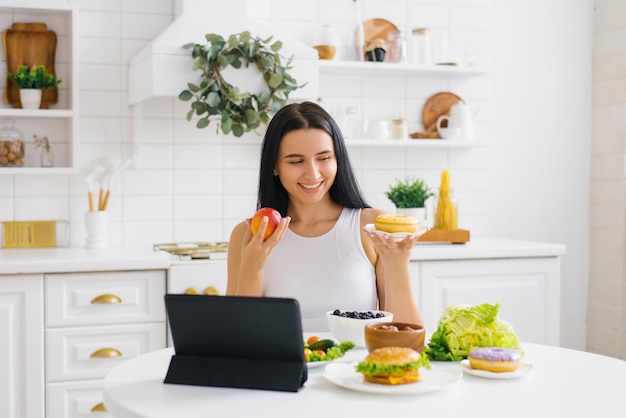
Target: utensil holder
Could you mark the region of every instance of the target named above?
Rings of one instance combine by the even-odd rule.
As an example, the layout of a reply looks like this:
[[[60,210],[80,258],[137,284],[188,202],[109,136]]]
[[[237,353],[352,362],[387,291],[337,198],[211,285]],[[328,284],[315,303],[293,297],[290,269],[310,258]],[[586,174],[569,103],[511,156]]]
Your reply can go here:
[[[107,234],[108,224],[108,211],[87,211],[85,214],[85,223],[87,235],[86,248],[107,248],[108,246]]]

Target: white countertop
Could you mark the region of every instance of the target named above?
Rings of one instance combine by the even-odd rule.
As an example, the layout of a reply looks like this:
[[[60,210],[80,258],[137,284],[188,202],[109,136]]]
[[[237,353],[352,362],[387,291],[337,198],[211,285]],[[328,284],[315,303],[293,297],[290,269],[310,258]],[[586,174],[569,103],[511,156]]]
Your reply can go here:
[[[543,257],[547,257],[560,256],[566,254],[566,246],[562,244],[517,240],[501,238],[475,238],[464,244],[419,244],[415,245],[411,259],[416,261],[458,259],[506,258]]]
[[[143,248],[117,248],[97,249],[75,248],[38,248],[36,249],[6,249],[0,250],[0,274],[23,274],[94,271],[166,269],[170,266],[170,255],[163,252],[156,252],[151,249]]]
[[[167,269],[175,260],[167,253],[154,251],[150,248],[119,248],[97,249],[75,248],[38,248],[34,249],[0,249],[0,274],[23,274],[92,271],[159,269]],[[415,261],[438,260],[478,259],[538,257],[552,257],[564,255],[566,251],[566,245],[496,238],[476,238],[465,244],[416,244],[411,259]]]

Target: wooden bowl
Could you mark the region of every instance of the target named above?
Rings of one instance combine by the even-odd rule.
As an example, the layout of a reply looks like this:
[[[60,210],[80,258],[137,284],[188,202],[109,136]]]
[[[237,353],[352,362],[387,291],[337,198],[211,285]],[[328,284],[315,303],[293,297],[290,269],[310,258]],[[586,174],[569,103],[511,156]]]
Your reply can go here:
[[[334,58],[336,51],[336,47],[331,45],[320,45],[312,47],[318,51],[318,55],[319,59],[326,60],[330,60]]]
[[[379,322],[377,323],[371,323],[366,325],[364,334],[366,347],[370,353],[374,349],[385,347],[406,347],[414,349],[416,351],[421,352],[423,348],[425,340],[425,327],[416,324],[397,322]]]

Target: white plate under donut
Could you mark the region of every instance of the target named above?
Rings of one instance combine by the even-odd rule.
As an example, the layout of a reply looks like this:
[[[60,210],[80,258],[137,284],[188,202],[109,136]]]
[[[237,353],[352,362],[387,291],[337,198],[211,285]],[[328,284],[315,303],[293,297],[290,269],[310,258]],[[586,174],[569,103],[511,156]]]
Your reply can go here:
[[[533,365],[529,363],[520,363],[518,369],[512,372],[492,372],[484,370],[475,369],[471,367],[469,360],[466,359],[461,361],[461,366],[464,372],[479,377],[491,379],[513,379],[523,377],[527,375],[532,369]]]
[[[395,241],[399,241],[405,238],[409,235],[412,235],[417,238],[422,235],[430,229],[424,225],[418,227],[417,231],[413,233],[400,232],[396,233],[390,233],[382,231],[375,229],[374,224],[367,224],[364,228],[366,232],[373,232],[382,237],[387,234],[391,236]]]

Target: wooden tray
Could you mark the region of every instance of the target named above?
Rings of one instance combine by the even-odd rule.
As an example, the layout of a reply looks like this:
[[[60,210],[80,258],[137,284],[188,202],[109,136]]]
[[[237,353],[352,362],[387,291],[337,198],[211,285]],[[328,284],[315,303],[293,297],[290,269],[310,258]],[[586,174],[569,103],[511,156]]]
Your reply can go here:
[[[416,242],[419,243],[429,243],[427,242],[440,243],[463,244],[470,240],[470,234],[469,230],[458,229],[456,230],[431,229],[419,236]]]
[[[463,100],[456,94],[448,92],[441,92],[433,95],[429,98],[424,106],[422,114],[422,122],[427,132],[437,132],[436,125],[437,119],[442,115],[449,115],[451,106]]]
[[[13,23],[11,29],[3,30],[2,39],[7,65],[7,72],[16,73],[18,65],[26,65],[30,67],[34,65],[45,65],[49,73],[55,74],[55,57],[57,38],[55,32],[48,30],[45,23],[21,23]],[[19,87],[7,78],[4,99],[5,103],[10,104],[17,108],[22,108],[19,92]],[[58,87],[51,89],[43,90],[40,109],[48,109],[49,105],[58,103]]]

